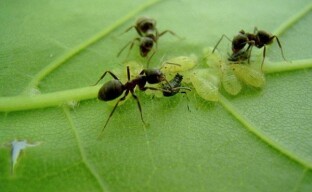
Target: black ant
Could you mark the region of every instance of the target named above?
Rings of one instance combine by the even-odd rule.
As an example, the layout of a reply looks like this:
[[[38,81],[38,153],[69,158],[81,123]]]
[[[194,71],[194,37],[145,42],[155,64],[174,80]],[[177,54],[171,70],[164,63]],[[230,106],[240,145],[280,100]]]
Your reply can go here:
[[[137,20],[136,24],[128,28],[124,33],[128,32],[130,29],[135,28],[139,36],[139,37],[135,38],[131,41],[129,42],[118,52],[117,57],[119,57],[126,47],[130,46],[128,53],[128,56],[133,46],[136,41],[139,42],[140,54],[143,57],[147,57],[147,56],[151,51],[153,49],[154,45],[156,46],[151,55],[148,57],[147,64],[148,65],[151,59],[156,52],[158,48],[157,42],[160,37],[167,33],[169,33],[175,36],[177,36],[174,32],[170,30],[166,30],[160,33],[158,31],[156,27],[156,20],[146,17],[142,17]]]
[[[217,43],[212,52],[213,53],[223,38],[224,37],[225,37],[230,41],[232,42],[232,50],[234,57],[236,57],[240,54],[239,52],[248,44],[246,51],[248,54],[247,56],[248,60],[248,64],[250,61],[250,57],[251,51],[253,46],[257,46],[255,47],[260,48],[264,47],[263,52],[263,57],[261,65],[261,69],[262,67],[264,62],[266,51],[266,45],[268,45],[272,43],[274,39],[275,38],[281,51],[282,56],[285,61],[286,61],[285,57],[284,56],[283,50],[279,40],[277,36],[263,30],[258,30],[255,26],[254,31],[254,33],[247,33],[243,30],[239,31],[239,34],[234,37],[232,41],[225,35],[223,35]],[[238,55],[234,54],[238,53]],[[232,58],[229,59],[233,59],[233,56]]]
[[[130,79],[130,70],[128,65],[127,67],[127,75],[128,81],[124,84],[120,81],[116,75],[110,71],[105,71],[98,81],[93,85],[95,85],[106,76],[107,73],[111,75],[113,79],[105,83],[100,89],[98,93],[98,99],[104,101],[108,101],[116,99],[124,93],[124,95],[118,100],[110,114],[107,120],[101,133],[103,132],[115,110],[120,102],[124,100],[130,92],[137,103],[140,113],[142,122],[145,125],[142,114],[142,110],[141,105],[138,98],[135,93],[134,90],[137,85],[142,92],[148,89],[155,90],[159,90],[165,92],[171,92],[170,87],[166,90],[160,88],[148,87],[147,88],[146,83],[152,84],[156,84],[165,81],[169,84],[169,83],[166,79],[164,74],[158,69],[143,69],[137,77],[131,80]]]

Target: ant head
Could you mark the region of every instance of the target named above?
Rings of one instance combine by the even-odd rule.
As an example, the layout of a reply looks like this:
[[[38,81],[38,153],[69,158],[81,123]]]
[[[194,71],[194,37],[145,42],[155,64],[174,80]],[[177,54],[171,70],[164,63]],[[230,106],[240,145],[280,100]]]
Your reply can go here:
[[[155,29],[156,24],[156,20],[153,19],[148,17],[142,17],[138,19],[136,23],[137,28],[142,32],[145,33],[150,30],[154,31]]]
[[[120,96],[124,91],[124,86],[119,80],[115,79],[112,80],[107,82],[100,88],[100,89],[98,93],[98,98],[99,100],[108,101],[113,100]]]
[[[235,53],[232,53],[230,56],[229,54],[228,61],[235,62],[239,62],[244,61],[248,59],[248,52],[245,50],[241,50]]]
[[[154,43],[153,39],[148,37],[144,37],[141,39],[140,46],[140,53],[142,57],[146,57],[149,52],[150,52],[153,47]]]
[[[159,70],[161,69],[145,69],[144,71],[146,78],[147,82],[151,84],[156,84],[161,82],[165,80],[166,79],[164,74]]]

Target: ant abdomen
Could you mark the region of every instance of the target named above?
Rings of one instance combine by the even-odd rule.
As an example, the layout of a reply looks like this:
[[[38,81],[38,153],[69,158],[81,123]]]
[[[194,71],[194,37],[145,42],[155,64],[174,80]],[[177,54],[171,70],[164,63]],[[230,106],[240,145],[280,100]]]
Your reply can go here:
[[[114,79],[113,80],[106,82],[100,89],[98,93],[98,99],[105,101],[108,101],[113,100],[120,96],[124,91],[124,87],[122,83],[118,80]]]

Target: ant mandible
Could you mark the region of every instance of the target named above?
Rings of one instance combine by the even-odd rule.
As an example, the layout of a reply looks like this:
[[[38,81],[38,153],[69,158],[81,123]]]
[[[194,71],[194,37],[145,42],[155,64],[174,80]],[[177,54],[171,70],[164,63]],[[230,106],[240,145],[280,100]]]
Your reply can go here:
[[[130,79],[130,70],[128,65],[127,68],[127,75],[128,81],[124,84],[120,81],[116,75],[110,71],[105,71],[98,81],[93,85],[95,85],[107,75],[105,74],[110,74],[113,78],[113,79],[105,83],[100,89],[98,93],[98,99],[104,101],[108,101],[113,100],[120,96],[124,93],[124,95],[118,100],[110,114],[101,132],[102,133],[106,127],[110,119],[117,107],[119,103],[125,99],[130,92],[133,97],[137,102],[143,124],[145,125],[143,118],[141,105],[139,100],[137,96],[134,91],[135,87],[138,86],[140,90],[144,91],[148,89],[155,90],[159,90],[165,92],[170,92],[170,87],[166,90],[159,88],[150,87],[146,86],[146,83],[152,84],[156,84],[164,81],[170,84],[166,79],[164,74],[158,69],[143,69],[137,77],[131,80]]]
[[[212,52],[213,53],[223,38],[224,37],[225,37],[230,41],[232,42],[232,53],[233,51],[232,58],[230,58],[230,60],[233,58],[237,57],[240,53],[239,53],[248,43],[248,46],[246,50],[248,60],[248,64],[250,62],[250,58],[252,47],[255,46],[259,49],[263,47],[263,57],[261,65],[261,69],[262,67],[264,62],[266,51],[266,45],[273,43],[274,38],[276,39],[279,47],[283,58],[286,62],[281,44],[277,36],[263,30],[258,30],[255,26],[254,31],[254,33],[247,33],[243,30],[239,31],[239,34],[234,37],[232,41],[225,35],[222,35],[222,36],[215,46]]]
[[[140,55],[143,57],[147,57],[147,56],[152,50],[155,44],[156,47],[148,58],[147,63],[147,67],[151,59],[156,52],[158,48],[158,44],[157,43],[159,38],[164,35],[164,34],[169,33],[172,35],[177,36],[174,32],[170,30],[166,30],[160,33],[158,31],[156,27],[156,20],[153,19],[148,17],[142,17],[137,20],[137,21],[135,25],[129,27],[124,33],[128,32],[130,29],[135,28],[139,36],[139,37],[135,38],[131,41],[129,42],[118,52],[117,57],[119,57],[126,47],[130,46],[127,56],[127,58],[129,54],[133,47],[135,42],[139,42]]]

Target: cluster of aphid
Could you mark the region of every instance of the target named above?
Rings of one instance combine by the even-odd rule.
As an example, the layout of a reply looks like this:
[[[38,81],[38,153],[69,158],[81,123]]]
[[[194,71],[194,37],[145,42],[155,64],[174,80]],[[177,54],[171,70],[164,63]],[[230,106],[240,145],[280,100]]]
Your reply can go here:
[[[108,73],[113,79],[105,83],[100,89],[98,93],[99,100],[108,101],[113,100],[123,95],[116,103],[107,120],[101,133],[102,133],[120,102],[125,100],[130,91],[130,93],[136,101],[140,112],[142,122],[145,124],[142,113],[142,109],[139,99],[135,93],[136,86],[142,91],[150,90],[161,92],[163,96],[169,97],[179,93],[187,93],[183,90],[191,91],[190,87],[185,87],[181,85],[183,78],[182,73],[185,77],[184,82],[192,84],[198,94],[203,98],[210,101],[218,101],[220,92],[221,83],[225,91],[232,95],[236,95],[242,90],[242,83],[256,87],[262,87],[265,82],[265,78],[261,69],[264,61],[266,51],[265,46],[273,42],[275,37],[281,50],[283,58],[285,59],[279,39],[275,36],[255,28],[254,33],[246,33],[242,30],[231,40],[225,35],[222,36],[214,48],[209,48],[204,50],[204,59],[208,66],[207,68],[196,68],[197,60],[196,56],[186,57],[188,56],[182,56],[170,59],[164,62],[159,69],[154,69],[148,68],[148,63],[146,69],[141,68],[137,76],[131,79],[130,68],[127,64],[127,82],[123,84],[117,76],[112,71],[105,71],[95,84],[96,86]],[[176,36],[174,32],[167,30],[159,33],[156,27],[156,20],[149,18],[143,17],[137,20],[136,24],[128,28],[125,32],[127,32],[134,27],[139,36],[128,43],[118,52],[118,57],[126,47],[130,45],[129,53],[135,42],[139,42],[140,53],[142,57],[147,57],[147,64],[156,52],[158,39],[163,35],[168,32]],[[232,52],[226,60],[215,50],[223,38],[225,37],[232,42]],[[250,64],[251,52],[253,46],[260,48],[264,47],[263,52],[263,57],[260,69]],[[169,82],[166,77],[173,76]],[[148,54],[153,51],[148,58]]]

